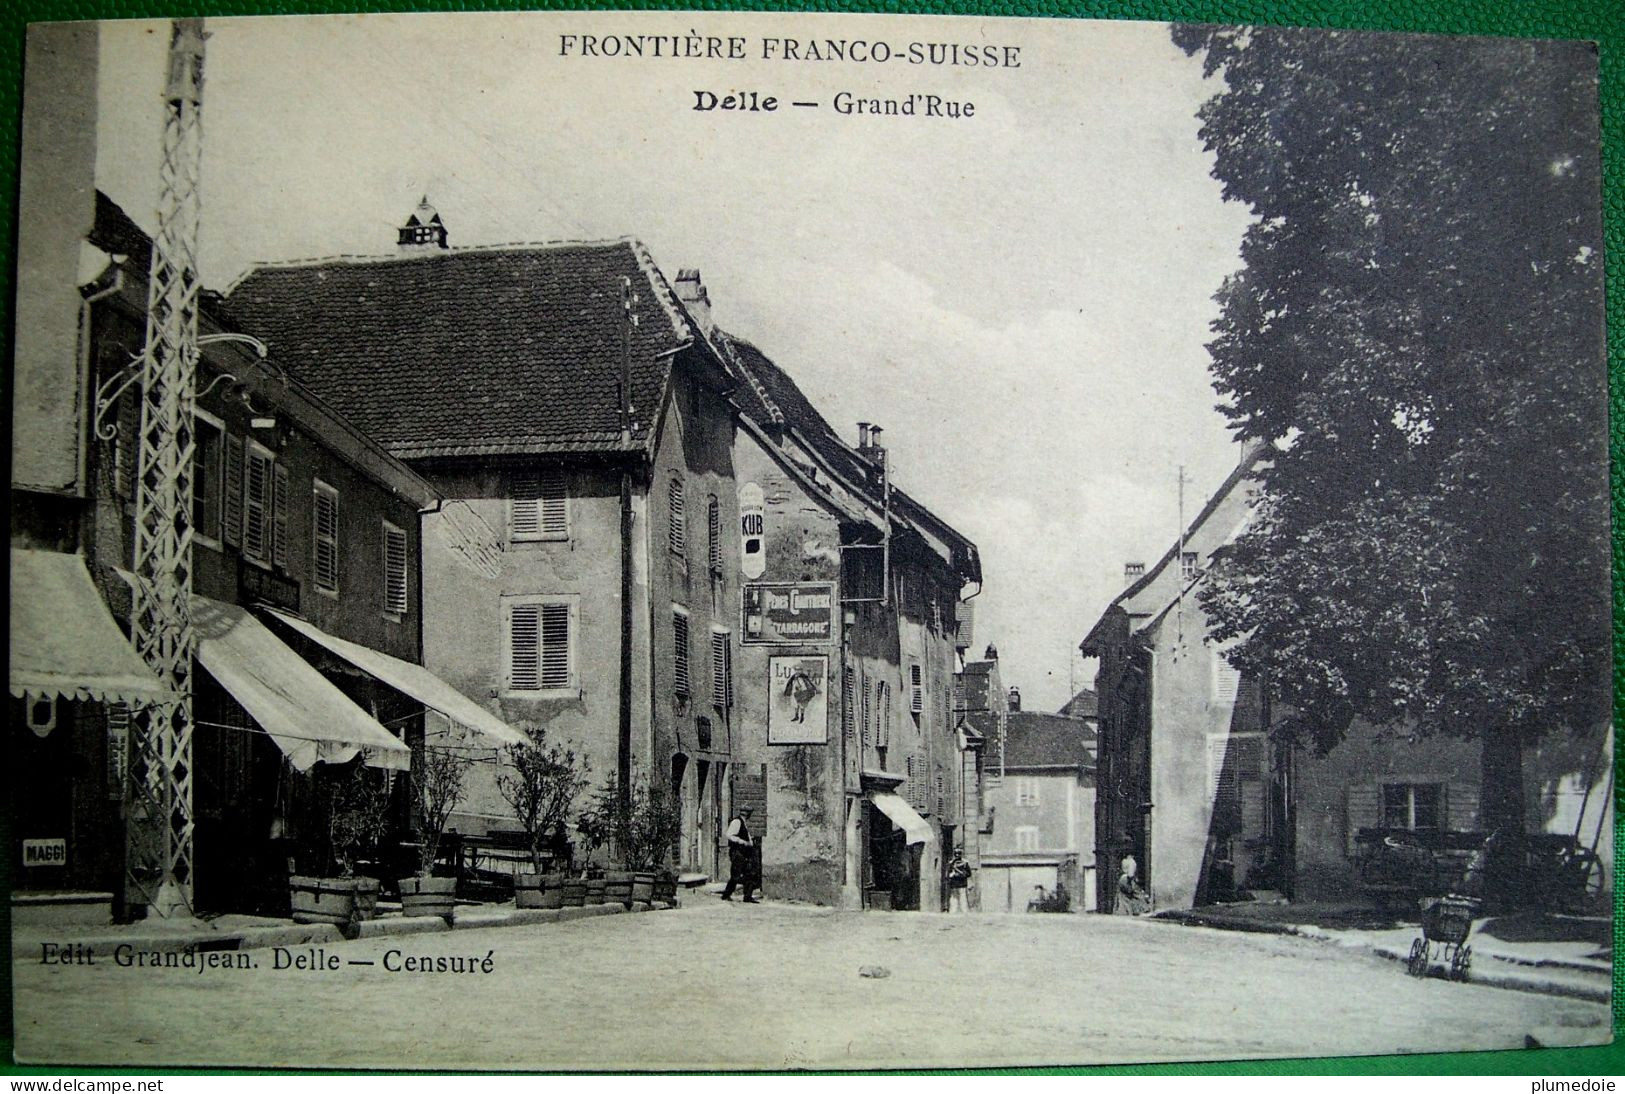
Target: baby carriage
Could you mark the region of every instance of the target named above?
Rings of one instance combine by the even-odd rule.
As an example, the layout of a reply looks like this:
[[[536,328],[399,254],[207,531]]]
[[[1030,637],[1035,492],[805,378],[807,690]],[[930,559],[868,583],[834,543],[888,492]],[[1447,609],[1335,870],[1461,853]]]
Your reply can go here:
[[[1415,977],[1425,976],[1435,958],[1448,965],[1450,979],[1466,980],[1470,968],[1471,947],[1465,943],[1482,903],[1476,898],[1454,894],[1422,900],[1422,936],[1414,941],[1407,962],[1407,971]]]

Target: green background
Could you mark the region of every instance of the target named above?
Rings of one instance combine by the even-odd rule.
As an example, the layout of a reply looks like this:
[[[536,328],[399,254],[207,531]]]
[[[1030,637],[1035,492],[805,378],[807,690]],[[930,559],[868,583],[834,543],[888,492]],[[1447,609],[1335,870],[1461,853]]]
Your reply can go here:
[[[1615,527],[1613,593],[1616,618],[1625,618],[1621,517],[1625,515],[1625,306],[1625,95],[1625,0],[1425,0],[1359,3],[1354,0],[1100,0],[1088,4],[1036,0],[941,0],[937,2],[749,2],[503,3],[411,2],[389,3],[319,3],[296,0],[71,0],[6,0],[0,44],[0,218],[8,257],[15,248],[15,186],[24,26],[42,20],[453,10],[567,10],[628,9],[864,12],[1129,19],[1338,27],[1395,31],[1589,39],[1599,44],[1605,211],[1613,513]],[[1473,1074],[1559,1077],[1625,1074],[1625,1043],[1601,1048],[1502,1052],[1041,1070],[1045,1073],[1165,1075]],[[0,268],[0,331],[11,332],[13,261]],[[1625,968],[1615,956],[1613,1024],[1617,1034],[1625,1017]],[[1625,694],[1625,646],[1615,632],[1616,713]],[[7,1067],[11,1074],[79,1074],[83,1071]],[[1616,876],[1614,899],[1616,929],[1625,908],[1625,893]],[[1189,1022],[1203,1021],[1200,999],[1191,1000]],[[1125,991],[1133,991],[1132,961],[1124,961]],[[1616,848],[1620,846],[1620,792],[1616,784]],[[5,1023],[5,1060],[10,1061],[10,1022]],[[153,1074],[111,1068],[106,1074]],[[4,984],[8,1005],[10,981],[8,962]],[[1269,1007],[1276,1001],[1261,995],[1258,1006]]]

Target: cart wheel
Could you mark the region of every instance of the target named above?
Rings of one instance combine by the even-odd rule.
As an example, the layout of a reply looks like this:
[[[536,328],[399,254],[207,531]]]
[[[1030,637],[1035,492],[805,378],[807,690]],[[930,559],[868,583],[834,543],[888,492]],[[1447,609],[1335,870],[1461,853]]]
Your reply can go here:
[[[1418,938],[1413,943],[1407,962],[1407,971],[1411,976],[1420,977],[1425,976],[1428,966],[1428,942],[1422,938]]]
[[[1451,975],[1454,980],[1465,981],[1468,977],[1471,961],[1471,946],[1462,945],[1457,947],[1451,961]]]

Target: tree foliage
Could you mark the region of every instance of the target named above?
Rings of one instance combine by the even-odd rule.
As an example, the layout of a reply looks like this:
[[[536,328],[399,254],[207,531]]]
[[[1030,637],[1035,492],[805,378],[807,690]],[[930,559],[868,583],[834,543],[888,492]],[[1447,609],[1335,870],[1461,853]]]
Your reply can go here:
[[[419,831],[419,855],[421,876],[430,876],[437,857],[440,842],[451,814],[463,798],[467,774],[474,760],[467,754],[451,748],[425,746],[414,750],[411,773],[411,785],[415,817]]]
[[[592,808],[585,812],[578,823],[578,830],[591,850],[613,847],[626,869],[649,870],[663,866],[674,850],[680,834],[680,805],[675,795],[660,784],[634,779],[624,796],[617,780],[612,774],[595,794]]]
[[[542,851],[552,834],[568,821],[577,798],[588,783],[588,763],[570,749],[557,745],[548,745],[543,734],[537,730],[532,744],[509,745],[505,750],[505,764],[496,777],[498,791],[513,810],[526,835],[533,868],[542,870]]]
[[[1239,438],[1274,445],[1258,468],[1260,503],[1201,594],[1217,640],[1238,639],[1231,661],[1265,681],[1321,747],[1331,747],[1356,718],[1418,732],[1494,737],[1512,749],[1546,729],[1586,729],[1609,717],[1609,543],[1596,60],[1588,44],[1176,26],[1172,36],[1223,88],[1200,109],[1201,132],[1227,199],[1249,203],[1257,217],[1244,238],[1241,269],[1221,287],[1211,352],[1221,407]]]

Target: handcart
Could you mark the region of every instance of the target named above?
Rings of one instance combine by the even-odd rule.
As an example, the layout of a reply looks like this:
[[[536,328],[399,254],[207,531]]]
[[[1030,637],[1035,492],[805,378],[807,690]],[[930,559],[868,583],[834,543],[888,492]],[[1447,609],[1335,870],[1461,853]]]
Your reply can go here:
[[[1466,981],[1470,969],[1471,947],[1465,943],[1481,907],[1481,901],[1474,897],[1451,894],[1422,900],[1422,936],[1414,941],[1407,962],[1407,970],[1411,976],[1424,977],[1435,959],[1448,965],[1450,979]]]

